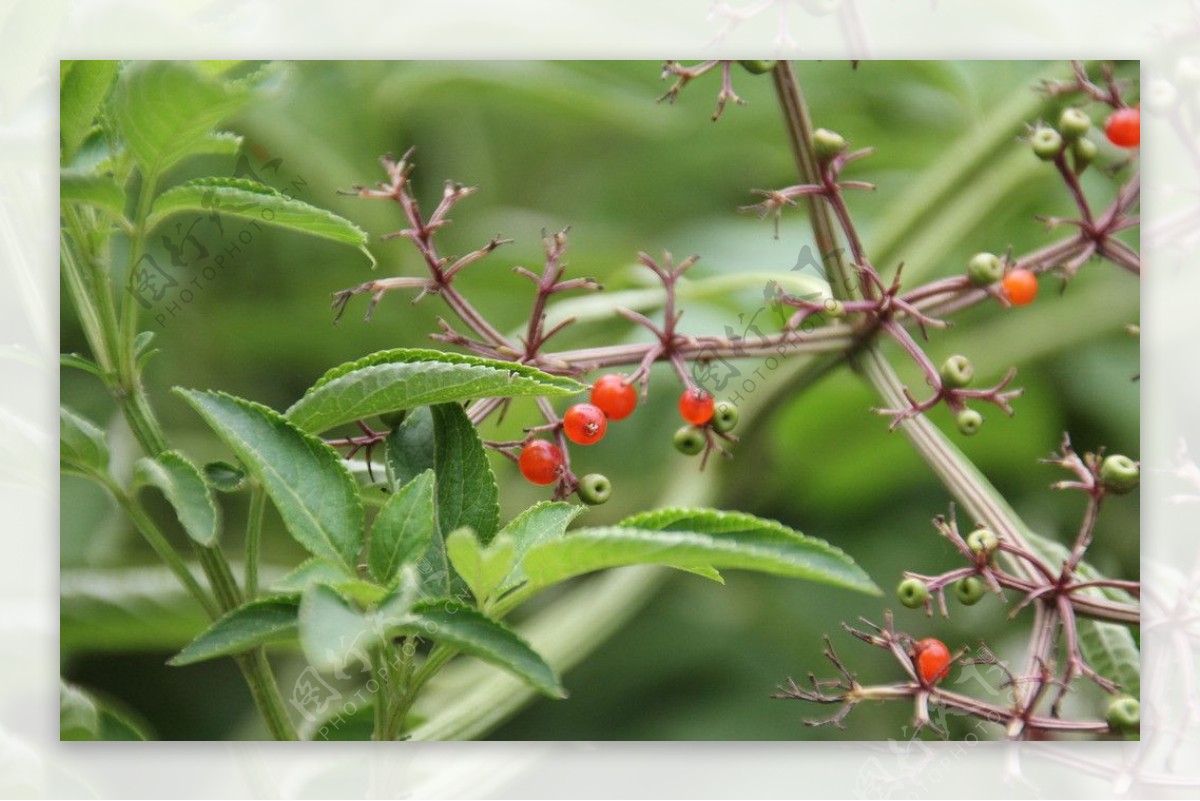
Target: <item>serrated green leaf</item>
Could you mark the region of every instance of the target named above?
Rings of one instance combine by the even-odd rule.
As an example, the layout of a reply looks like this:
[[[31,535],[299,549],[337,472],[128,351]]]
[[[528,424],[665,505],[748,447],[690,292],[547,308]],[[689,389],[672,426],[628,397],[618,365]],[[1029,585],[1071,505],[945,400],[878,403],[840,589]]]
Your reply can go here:
[[[434,501],[434,472],[427,469],[391,495],[377,514],[372,525],[368,563],[371,573],[376,580],[385,584],[392,582],[403,565],[416,559],[428,550],[437,531],[436,509]]]
[[[555,671],[521,638],[512,630],[475,609],[452,598],[437,598],[417,601],[407,616],[388,622],[388,634],[404,633],[445,644],[512,673],[551,698],[564,698],[566,694]]]
[[[345,599],[353,603],[360,609],[365,611],[371,609],[389,597],[389,589],[376,583],[356,578],[331,583],[327,585]]]
[[[812,576],[797,576],[824,583],[829,583],[872,594],[879,594],[879,590],[866,573],[842,550],[823,540],[803,534],[778,522],[743,513],[704,509],[664,508],[626,518],[619,525],[658,531],[687,531],[731,537],[747,536],[752,539],[778,540],[796,548],[796,556],[807,552],[807,561],[815,572]],[[724,583],[717,571],[693,570],[696,574]],[[714,562],[710,567],[723,567]],[[700,566],[692,564],[687,567],[695,568]]]
[[[501,531],[496,537],[508,536],[514,544],[514,565],[511,571],[496,588],[497,595],[522,583],[526,577],[520,562],[526,552],[539,543],[561,538],[570,524],[584,510],[582,506],[561,502],[544,501],[530,507],[514,518]]]
[[[377,353],[330,370],[307,391],[287,412],[288,418],[306,431],[319,433],[337,425],[388,412],[428,405],[462,402],[483,397],[568,396],[582,391],[585,387],[572,379],[548,374],[524,365],[469,356],[417,349],[396,349]]]
[[[325,443],[299,430],[281,415],[270,408],[219,392],[205,392],[175,388],[176,392],[192,406],[261,483],[278,510],[288,532],[311,553],[337,563],[352,571],[363,541],[364,515],[356,484],[337,453]]]
[[[367,247],[368,237],[364,231],[346,219],[251,180],[236,178],[209,177],[192,180],[163,192],[154,202],[147,223],[147,230],[152,229],[170,215],[184,212],[211,213],[215,208],[220,214],[253,220],[264,225],[279,227],[356,247],[375,265],[375,260]]]
[[[423,471],[434,469],[434,434],[432,414],[428,407],[420,407],[411,411],[400,425],[391,432],[385,442],[385,459],[390,488],[394,491],[408,483]]]
[[[499,527],[498,488],[480,437],[461,406],[451,403],[432,407],[435,435],[435,467],[437,482],[438,524],[443,536],[458,528],[469,527],[483,545],[488,544]]]
[[[271,585],[272,592],[283,595],[300,596],[311,584],[320,583],[334,585],[356,577],[343,567],[320,557],[312,557]]]
[[[106,473],[109,461],[109,451],[104,433],[91,422],[65,408],[60,408],[60,460],[64,470],[81,474],[86,476]]]
[[[80,688],[60,679],[60,741],[132,741],[149,739],[145,725],[128,712],[123,710],[119,711]]]
[[[206,134],[193,148],[193,153],[197,155],[237,155],[243,143],[243,136],[229,132],[217,131]]]
[[[92,128],[98,112],[106,97],[117,73],[118,63],[114,61],[83,60],[61,62],[62,77],[60,83],[60,116],[61,160],[64,164],[69,162]]]
[[[204,547],[213,547],[218,543],[219,527],[218,509],[209,487],[198,469],[182,455],[174,451],[165,451],[154,459],[142,458],[135,464],[135,475],[140,483],[152,485],[161,491],[174,508],[180,522],[191,539]]]
[[[305,591],[300,602],[299,631],[301,644],[307,660],[313,667],[322,672],[341,671],[352,661],[356,660],[369,667],[369,652],[381,639],[372,614],[361,611],[330,587],[322,584],[312,584]]]
[[[237,466],[225,461],[213,461],[205,464],[203,468],[204,477],[208,484],[218,491],[226,493],[237,492],[245,486],[247,476],[244,470]]]
[[[513,571],[516,555],[514,541],[509,535],[501,534],[496,536],[488,546],[482,546],[472,530],[468,528],[460,528],[450,533],[445,542],[447,555],[457,574],[464,580],[478,604],[483,604],[495,594],[501,583]]]
[[[874,594],[879,592],[866,574],[841,552],[821,541],[801,535],[779,524],[745,515],[702,510],[668,510],[640,515],[616,527],[580,529],[563,538],[539,544],[527,552],[522,563],[531,587],[546,587],[572,577],[602,569],[637,564],[657,564],[676,568],[708,570],[718,568],[744,569],[809,580]],[[653,528],[632,527],[638,522]]]
[[[130,64],[122,70],[113,96],[113,108],[120,132],[134,158],[145,175],[160,175],[169,167],[185,157],[201,150],[205,140],[219,121],[236,110],[248,97],[248,92],[239,87],[226,86],[198,71],[193,65],[160,61],[144,61]]]
[[[295,638],[297,632],[299,608],[296,598],[280,596],[257,599],[246,603],[218,619],[204,632],[168,661],[171,666],[184,666],[219,657],[238,654],[265,644]]]
[[[119,219],[124,215],[126,199],[124,190],[108,175],[84,174],[72,172],[63,172],[60,177],[60,202],[85,204],[98,208]]]

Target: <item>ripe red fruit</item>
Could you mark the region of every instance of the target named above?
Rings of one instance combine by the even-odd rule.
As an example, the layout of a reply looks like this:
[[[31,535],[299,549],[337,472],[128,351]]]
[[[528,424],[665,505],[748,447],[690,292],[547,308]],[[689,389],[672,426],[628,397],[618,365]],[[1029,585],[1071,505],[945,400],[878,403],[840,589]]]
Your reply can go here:
[[[951,655],[949,650],[943,642],[935,638],[926,638],[918,642],[915,646],[915,654],[917,671],[923,682],[927,685],[932,685],[939,682],[948,675],[951,664]]]
[[[593,386],[590,399],[592,404],[601,409],[610,420],[621,420],[630,415],[634,410],[637,404],[637,393],[634,387],[625,384],[622,376],[615,374],[608,374],[597,379]]]
[[[545,440],[533,440],[525,445],[519,457],[519,467],[523,476],[532,483],[539,485],[549,485],[558,480],[560,470],[564,462],[564,457],[561,450],[557,445]]]
[[[679,398],[679,410],[683,419],[692,424],[698,426],[706,425],[713,417],[715,409],[715,403],[713,397],[703,389],[697,388],[687,388]]]
[[[604,413],[598,406],[588,403],[574,404],[568,409],[563,418],[563,426],[566,436],[575,443],[582,445],[591,445],[603,438],[607,427],[607,420]]]
[[[1005,293],[1011,303],[1016,306],[1021,306],[1029,304],[1036,298],[1038,291],[1038,283],[1037,276],[1028,269],[1018,268],[1008,272],[1003,279],[1002,285]]]
[[[1140,145],[1140,109],[1127,107],[1115,110],[1106,122],[1105,132],[1108,139],[1115,145],[1125,148],[1134,148]]]

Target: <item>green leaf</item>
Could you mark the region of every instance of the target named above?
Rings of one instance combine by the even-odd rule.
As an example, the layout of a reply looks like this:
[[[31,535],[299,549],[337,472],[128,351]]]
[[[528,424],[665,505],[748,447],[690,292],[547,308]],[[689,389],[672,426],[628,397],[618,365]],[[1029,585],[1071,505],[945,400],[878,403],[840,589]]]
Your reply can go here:
[[[521,678],[546,695],[555,698],[565,698],[566,694],[555,671],[521,638],[512,630],[475,609],[452,598],[418,600],[413,606],[409,614],[397,620],[387,622],[388,634],[403,633],[445,644],[508,671]]]
[[[548,374],[524,365],[469,356],[417,349],[396,349],[377,353],[330,370],[287,411],[288,418],[307,432],[319,433],[337,425],[388,412],[442,403],[458,403],[483,397],[568,396],[583,391],[584,387],[572,379]]]
[[[362,544],[365,517],[356,484],[337,453],[323,442],[301,431],[273,409],[219,392],[205,392],[175,388],[176,392],[198,412],[239,459],[261,483],[278,510],[288,532],[312,554],[339,564],[352,572]]]
[[[362,612],[331,587],[315,583],[306,589],[300,602],[299,629],[301,645],[308,661],[313,667],[322,672],[341,671],[354,659],[369,667],[369,650],[378,643],[380,637],[373,614]]]
[[[218,460],[213,462],[206,463],[203,468],[205,479],[210,486],[220,492],[229,493],[240,491],[245,485],[247,476],[243,469],[228,462]]]
[[[372,575],[378,582],[389,583],[396,577],[401,566],[418,558],[430,548],[437,530],[434,500],[434,474],[432,470],[426,470],[391,495],[377,514],[372,525],[368,563]]]
[[[169,216],[182,212],[211,213],[215,208],[223,215],[251,219],[260,224],[280,227],[356,247],[375,265],[375,261],[367,246],[367,234],[355,224],[333,213],[289,196],[255,181],[237,178],[210,177],[192,180],[163,192],[154,202],[147,223],[147,230],[152,229]]]
[[[542,543],[528,550],[522,563],[532,588],[545,587],[587,572],[635,564],[656,564],[690,570],[720,568],[745,569],[820,582],[877,595],[879,591],[862,570],[843,553],[822,541],[806,537],[777,523],[747,515],[706,510],[665,510],[631,518],[618,527],[584,528],[560,539]]]
[[[370,610],[390,596],[389,589],[378,584],[364,580],[355,578],[332,583],[327,585],[345,599],[353,603],[360,609],[365,611]]]
[[[472,530],[468,528],[460,528],[450,533],[445,542],[446,552],[456,572],[464,580],[478,604],[482,605],[490,598],[513,569],[516,557],[514,543],[509,535],[497,535],[488,546],[482,546]]]
[[[271,585],[271,591],[279,594],[299,596],[312,584],[319,583],[333,585],[353,579],[355,575],[347,571],[344,567],[319,557],[312,557]]]
[[[420,407],[411,411],[400,425],[391,432],[385,442],[385,459],[390,487],[394,491],[413,480],[419,473],[434,468],[434,434],[432,414],[428,407]]]
[[[104,433],[91,422],[65,408],[60,408],[60,460],[64,470],[86,476],[103,475],[107,472],[109,460],[109,451]]]
[[[193,154],[200,155],[237,155],[243,143],[243,137],[234,133],[217,131],[206,134],[193,148]]]
[[[106,97],[116,75],[118,65],[116,61],[85,60],[81,61],[64,61],[61,66],[60,99],[61,160],[64,164],[69,162],[92,128],[98,112]]]
[[[498,489],[482,442],[462,407],[455,403],[437,405],[432,408],[435,433],[435,468],[437,479],[438,525],[443,536],[458,528],[470,527],[483,545],[489,543],[499,527]]]
[[[60,179],[60,201],[77,203],[96,207],[119,219],[124,215],[126,199],[124,191],[110,176],[69,172],[62,172]]]
[[[582,506],[561,502],[544,501],[530,507],[509,522],[496,537],[509,537],[514,544],[514,567],[497,587],[497,595],[522,583],[526,577],[520,563],[525,553],[532,547],[540,543],[561,538],[570,524],[584,510]]]
[[[130,64],[121,73],[113,98],[113,108],[121,134],[144,175],[160,175],[169,167],[194,152],[205,152],[206,139],[219,121],[233,112],[247,99],[248,93],[240,87],[228,87],[202,74],[191,65],[160,61],[143,61]]]
[[[64,353],[60,355],[60,366],[77,369],[91,374],[99,378],[103,378],[103,372],[99,366],[93,361],[77,353]]]
[[[78,687],[60,679],[60,741],[128,741],[149,739],[144,723],[135,719],[134,715],[124,710],[117,711],[112,705],[102,702],[91,694]]]
[[[174,451],[165,451],[154,459],[142,458],[135,464],[135,475],[139,483],[152,485],[158,488],[173,506],[180,522],[191,539],[203,547],[213,547],[218,543],[219,527],[219,516],[217,507],[209,487],[198,469],[182,455]]]
[[[233,610],[217,620],[204,632],[168,661],[171,666],[184,666],[224,656],[238,654],[265,644],[294,638],[297,634],[298,604],[295,598],[279,596],[253,600]]]

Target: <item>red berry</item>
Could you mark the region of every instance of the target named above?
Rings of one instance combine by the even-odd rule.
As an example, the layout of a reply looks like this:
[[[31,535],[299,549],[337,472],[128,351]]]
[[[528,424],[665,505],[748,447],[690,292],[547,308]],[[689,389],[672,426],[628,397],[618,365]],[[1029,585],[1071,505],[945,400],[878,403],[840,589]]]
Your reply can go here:
[[[563,416],[563,426],[566,436],[575,443],[582,445],[591,445],[602,439],[606,431],[607,420],[603,411],[596,405],[585,403],[572,405]]]
[[[926,638],[917,643],[914,650],[918,672],[923,682],[927,685],[932,685],[938,683],[948,675],[951,664],[951,655],[946,645],[941,641],[935,638]]]
[[[1107,137],[1114,145],[1125,148],[1134,148],[1140,145],[1140,109],[1125,107],[1117,110],[1108,118],[1105,129]]]
[[[713,397],[703,389],[697,388],[689,388],[684,391],[679,400],[679,408],[682,418],[693,425],[700,426],[706,425],[713,417],[715,409],[715,403]]]
[[[633,386],[625,384],[622,376],[615,374],[609,374],[597,379],[593,386],[590,399],[592,404],[601,409],[610,420],[620,420],[629,416],[634,410],[637,404],[637,393]]]
[[[1009,271],[1003,279],[1002,285],[1005,293],[1011,303],[1016,306],[1021,306],[1029,304],[1036,298],[1038,291],[1038,283],[1037,276],[1028,269],[1019,268]]]
[[[525,445],[519,457],[519,467],[523,476],[532,483],[539,485],[549,485],[558,480],[560,470],[564,462],[564,457],[561,450],[557,445],[545,440],[533,440]]]

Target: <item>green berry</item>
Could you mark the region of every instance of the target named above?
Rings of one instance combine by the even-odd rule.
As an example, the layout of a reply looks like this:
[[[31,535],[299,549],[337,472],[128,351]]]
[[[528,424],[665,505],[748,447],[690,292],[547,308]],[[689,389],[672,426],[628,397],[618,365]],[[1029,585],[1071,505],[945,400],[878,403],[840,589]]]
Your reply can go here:
[[[960,355],[952,355],[942,365],[940,369],[940,376],[944,386],[956,389],[966,387],[973,378],[973,366],[967,357]]]
[[[1092,162],[1096,157],[1098,153],[1098,149],[1094,142],[1085,138],[1081,138],[1072,143],[1071,150],[1074,170],[1076,174],[1082,173]]]
[[[581,501],[588,505],[599,505],[604,503],[611,497],[611,483],[607,477],[601,474],[595,473],[586,475],[579,479],[578,490],[578,495]]]
[[[1106,457],[1101,465],[1100,474],[1100,480],[1105,489],[1115,494],[1125,494],[1136,488],[1140,482],[1140,469],[1137,463],[1128,457],[1120,454],[1114,454]]]
[[[390,430],[394,430],[402,424],[407,415],[407,410],[396,410],[398,411],[387,412],[380,414],[380,419],[385,426]]]
[[[984,420],[983,416],[977,411],[970,409],[965,409],[956,415],[956,423],[960,433],[970,436],[976,433],[982,425]]]
[[[823,128],[813,131],[812,140],[814,151],[819,161],[827,162],[843,152],[846,148],[846,141],[840,134]]]
[[[736,406],[730,402],[726,401],[719,401],[716,406],[713,417],[710,423],[713,429],[720,433],[727,433],[735,428],[739,420],[739,412]]]
[[[982,252],[974,255],[969,261],[967,267],[967,274],[971,282],[977,286],[986,286],[1001,280],[1004,273],[1004,266],[1002,260],[993,253]]]
[[[966,606],[971,606],[979,602],[984,596],[986,589],[984,582],[976,576],[967,576],[956,583],[954,589],[955,595],[962,604]]]
[[[1057,157],[1063,147],[1063,138],[1057,131],[1048,127],[1042,127],[1035,130],[1029,138],[1035,155],[1042,160],[1050,161]]]
[[[752,74],[758,75],[767,73],[774,69],[776,61],[772,60],[739,60],[739,64],[745,69]]]
[[[701,429],[692,425],[684,425],[676,431],[674,437],[674,444],[677,450],[686,455],[696,455],[705,449],[706,437]]]
[[[900,603],[907,608],[918,608],[924,605],[928,597],[928,591],[926,585],[920,580],[912,577],[904,579],[898,586],[897,593]]]
[[[1106,719],[1110,727],[1116,731],[1125,731],[1140,728],[1140,704],[1139,700],[1130,696],[1118,696],[1109,703],[1106,713]]]
[[[1092,125],[1090,117],[1081,109],[1072,107],[1064,110],[1059,118],[1059,129],[1063,137],[1069,141],[1077,140],[1087,134]]]
[[[979,528],[969,533],[966,539],[967,544],[972,553],[986,555],[990,562],[999,546],[999,540],[995,533],[986,528]]]

